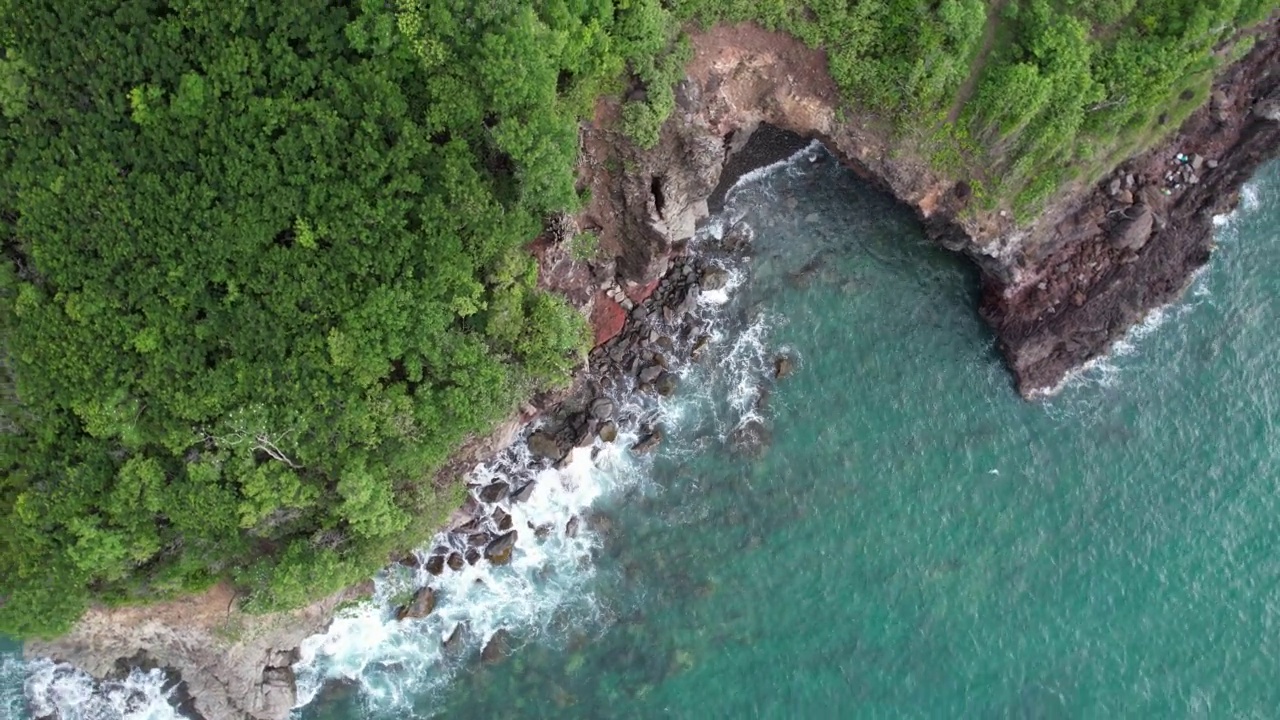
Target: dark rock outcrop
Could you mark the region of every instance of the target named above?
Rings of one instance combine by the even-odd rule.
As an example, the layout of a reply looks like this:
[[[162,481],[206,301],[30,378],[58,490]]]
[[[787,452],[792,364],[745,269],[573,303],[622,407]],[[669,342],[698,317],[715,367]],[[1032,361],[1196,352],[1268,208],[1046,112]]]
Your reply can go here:
[[[518,536],[518,531],[512,530],[499,536],[488,543],[484,550],[484,557],[491,563],[495,565],[504,565],[509,562]]]
[[[436,592],[429,586],[418,589],[409,603],[396,609],[396,620],[418,619],[426,617],[434,610],[436,603]]]

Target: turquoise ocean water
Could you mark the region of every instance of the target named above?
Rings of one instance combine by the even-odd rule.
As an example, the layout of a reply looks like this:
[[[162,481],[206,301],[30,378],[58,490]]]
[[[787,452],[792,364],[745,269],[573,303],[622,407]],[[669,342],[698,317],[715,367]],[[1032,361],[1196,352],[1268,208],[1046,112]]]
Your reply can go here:
[[[752,260],[733,267],[730,292],[707,299],[716,330],[708,358],[684,371],[680,395],[656,410],[669,435],[655,458],[641,461],[607,450],[594,465],[584,455],[567,485],[574,502],[545,502],[529,513],[591,512],[581,541],[533,547],[511,569],[450,581],[435,621],[388,630],[384,609],[359,610],[309,647],[299,670],[308,703],[296,712],[304,720],[407,717],[586,718],[1280,718],[1280,164],[1272,163],[1246,189],[1240,211],[1219,225],[1216,257],[1184,299],[1139,327],[1111,358],[1084,373],[1047,403],[1020,401],[976,311],[977,278],[969,264],[926,243],[909,212],[867,188],[816,147],[789,163],[741,182],[710,236],[739,221],[754,230]],[[480,636],[464,658],[442,658],[439,639],[462,619],[483,635],[508,626],[511,650],[501,663],[479,663]],[[733,448],[734,428],[761,421],[771,437],[761,453]],[[20,666],[9,659],[0,712],[20,713]],[[794,374],[774,382],[771,369],[779,353],[794,358]],[[81,717],[121,717],[115,705],[101,702]],[[163,717],[154,709],[125,711],[128,717]]]

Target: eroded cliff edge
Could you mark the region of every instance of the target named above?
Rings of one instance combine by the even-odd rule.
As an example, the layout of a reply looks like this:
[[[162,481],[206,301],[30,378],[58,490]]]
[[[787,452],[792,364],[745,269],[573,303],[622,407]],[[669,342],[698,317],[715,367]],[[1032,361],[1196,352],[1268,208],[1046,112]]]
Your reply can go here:
[[[1053,389],[1072,371],[1099,356],[1149,311],[1174,300],[1212,253],[1212,215],[1232,208],[1240,185],[1280,147],[1280,42],[1274,21],[1262,27],[1254,51],[1221,76],[1209,102],[1164,144],[1124,163],[1100,183],[1062,196],[1031,226],[1021,228],[1001,212],[968,212],[969,189],[961,180],[940,176],[878,118],[842,112],[839,93],[827,74],[825,56],[790,37],[751,26],[719,27],[693,37],[694,57],[677,92],[678,108],[663,128],[657,148],[636,149],[616,129],[617,102],[602,100],[595,121],[583,127],[582,181],[594,200],[574,221],[579,228],[599,231],[603,260],[581,264],[550,234],[534,243],[546,285],[592,316],[598,342],[619,331],[627,312],[618,301],[635,302],[648,295],[703,217],[738,153],[762,123],[822,142],[855,170],[915,209],[927,232],[939,242],[974,259],[983,276],[981,312],[993,328],[1021,392],[1030,397]],[[70,634],[54,642],[28,644],[26,653],[69,661],[100,677],[110,675],[121,658],[169,668],[184,680],[197,712],[209,720],[287,718],[297,693],[290,667],[302,638],[325,629],[338,605],[368,590],[357,587],[291,613],[251,617],[235,611],[235,594],[221,585],[202,595],[149,607],[91,610]],[[555,406],[567,392],[536,398],[491,436],[470,441],[443,472],[457,474],[509,444],[522,424]]]
[[[886,120],[847,110],[826,70],[826,56],[790,37],[749,25],[717,27],[693,38],[694,57],[676,93],[678,108],[663,128],[660,143],[649,151],[635,149],[609,129],[613,107],[603,102],[596,123],[585,130],[585,160],[595,200],[580,222],[599,231],[617,258],[617,277],[640,296],[664,270],[668,259],[693,233],[728,163],[761,123],[820,141],[858,173],[914,209],[928,234],[947,248],[964,253],[981,268],[983,289],[980,311],[993,330],[1020,392],[1029,399],[1054,391],[1069,374],[1102,355],[1149,312],[1176,299],[1211,255],[1213,215],[1231,210],[1240,187],[1280,146],[1280,43],[1274,19],[1258,28],[1255,48],[1216,80],[1210,102],[1196,111],[1178,131],[1146,153],[1124,161],[1096,186],[1065,188],[1033,223],[1020,228],[1007,211],[977,209],[966,181],[936,172],[909,139],[897,138]],[[611,162],[623,171],[601,170]]]

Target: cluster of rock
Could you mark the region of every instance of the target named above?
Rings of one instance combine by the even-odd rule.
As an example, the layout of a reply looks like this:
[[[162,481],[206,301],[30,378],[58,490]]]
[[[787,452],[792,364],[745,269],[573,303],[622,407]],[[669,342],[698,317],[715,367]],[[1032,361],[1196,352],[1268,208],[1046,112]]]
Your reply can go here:
[[[522,532],[539,539],[558,531],[571,538],[577,535],[582,521],[574,515],[560,529],[547,525],[516,528],[512,505],[527,501],[533,493],[539,472],[548,467],[563,467],[574,449],[591,446],[598,439],[614,443],[621,427],[636,428],[638,439],[629,449],[640,455],[651,451],[663,441],[662,428],[649,424],[627,400],[637,393],[665,398],[678,390],[677,364],[701,356],[710,339],[703,331],[704,323],[696,311],[701,291],[722,290],[729,280],[728,272],[694,256],[675,260],[667,273],[646,296],[634,301],[613,282],[601,290],[606,298],[626,308],[627,317],[620,332],[591,351],[587,378],[576,394],[560,404],[525,440],[526,455],[511,451],[501,476],[470,484],[468,499],[437,546],[423,557],[416,554],[403,558],[400,563],[436,576],[484,561],[496,566],[509,563]],[[428,585],[417,590],[413,597],[394,611],[398,620],[426,618],[436,607],[436,591]],[[458,643],[459,628],[445,642]],[[506,653],[485,650],[487,655],[500,656]]]

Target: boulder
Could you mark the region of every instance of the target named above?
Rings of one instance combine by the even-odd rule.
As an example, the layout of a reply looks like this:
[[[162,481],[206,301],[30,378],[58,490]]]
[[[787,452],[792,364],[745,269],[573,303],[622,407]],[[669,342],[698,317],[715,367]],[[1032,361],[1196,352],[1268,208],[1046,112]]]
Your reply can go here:
[[[654,382],[664,371],[661,365],[656,364],[645,367],[639,372],[638,381],[642,384],[649,384]]]
[[[507,511],[502,508],[497,508],[491,516],[491,520],[493,524],[500,532],[504,532],[512,527],[513,523],[513,518]]]
[[[1126,218],[1117,224],[1113,229],[1110,236],[1110,241],[1113,247],[1123,250],[1137,250],[1143,247],[1151,236],[1154,224],[1154,214],[1148,205],[1140,203],[1133,206],[1126,211]]]
[[[613,421],[607,421],[600,426],[598,433],[600,439],[607,443],[611,443],[616,440],[618,433],[618,429],[616,425]]]
[[[458,623],[450,633],[443,641],[442,646],[446,655],[457,657],[464,650],[470,631],[469,625],[465,620]]]
[[[794,369],[794,362],[789,356],[783,355],[776,358],[774,364],[774,377],[777,379],[782,379],[787,377],[793,373]]]
[[[678,380],[677,376],[669,372],[662,372],[655,381],[654,386],[659,395],[666,397],[674,394],[678,387]]]
[[[614,415],[615,409],[613,401],[606,397],[600,397],[593,401],[590,406],[590,415],[596,419],[602,421],[608,420]]]
[[[451,532],[461,535],[467,535],[472,534],[480,530],[482,526],[482,519],[479,517],[474,517],[461,524],[454,527]]]
[[[396,619],[402,621],[408,619],[419,619],[427,616],[433,611],[436,605],[436,593],[431,587],[427,586],[418,589],[410,602],[396,609]]]
[[[566,537],[571,538],[575,538],[578,534],[580,527],[580,520],[578,516],[574,515],[566,522],[565,533]]]
[[[499,629],[487,641],[481,653],[481,659],[484,664],[493,664],[499,662],[507,657],[511,653],[510,640],[510,633],[505,629]]]
[[[462,554],[455,551],[449,555],[446,561],[447,566],[452,570],[459,571],[466,565]]]
[[[553,434],[544,431],[539,431],[532,434],[528,439],[527,444],[531,454],[536,458],[546,459],[557,462],[565,453],[560,447]]]
[[[445,557],[442,555],[433,555],[425,562],[424,566],[428,573],[439,576],[443,571],[445,562]]]
[[[501,481],[497,481],[483,488],[479,494],[479,499],[484,502],[489,503],[496,503],[506,498],[510,491],[510,486],[506,483]]]
[[[656,449],[660,444],[663,438],[662,430],[658,429],[654,429],[653,431],[644,436],[635,444],[631,448],[632,452],[639,455],[646,454]]]
[[[479,550],[473,547],[467,550],[465,556],[465,560],[467,564],[473,566],[478,563],[482,556]]]
[[[690,353],[691,359],[695,361],[699,360],[704,353],[706,348],[710,341],[710,337],[704,334],[698,337],[693,344]]]
[[[767,449],[771,439],[771,435],[766,425],[758,419],[751,419],[736,428],[730,435],[730,443],[734,452],[753,458],[761,457]]]
[[[534,490],[535,485],[534,481],[530,481],[515,491],[510,496],[510,500],[513,502],[525,502],[531,497]]]
[[[729,277],[728,272],[718,268],[712,268],[703,273],[699,283],[702,289],[709,291],[721,290],[727,285]]]
[[[491,563],[495,565],[506,565],[510,560],[518,535],[517,531],[512,530],[495,538],[485,547],[484,556]]]

